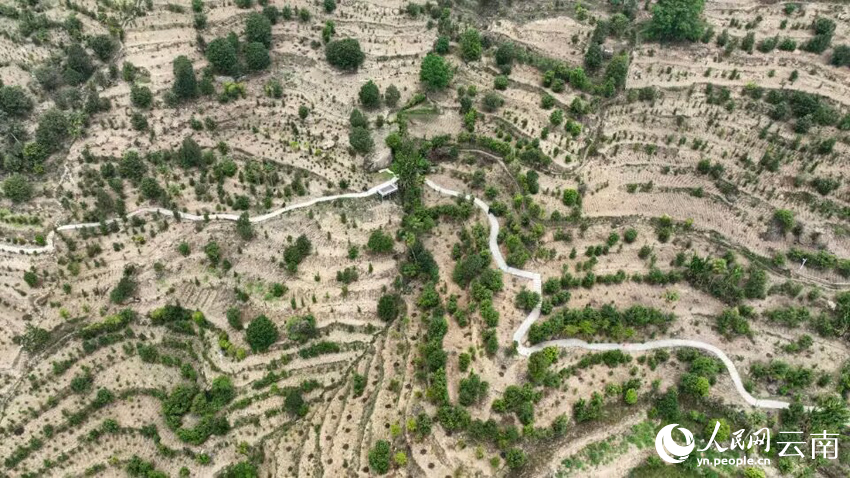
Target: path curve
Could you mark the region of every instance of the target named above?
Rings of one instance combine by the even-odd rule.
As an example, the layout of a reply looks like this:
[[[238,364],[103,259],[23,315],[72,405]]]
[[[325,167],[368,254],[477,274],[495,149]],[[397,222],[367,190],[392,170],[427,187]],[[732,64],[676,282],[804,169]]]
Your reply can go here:
[[[543,342],[529,347],[525,345],[525,339],[531,326],[540,316],[540,303],[528,315],[513,334],[513,339],[517,346],[517,353],[526,357],[549,346],[568,348],[580,348],[585,350],[600,351],[621,350],[627,352],[640,352],[663,348],[689,347],[699,349],[710,353],[718,357],[729,372],[736,390],[749,405],[760,408],[777,409],[788,408],[790,404],[785,401],[755,398],[745,388],[736,367],[730,358],[718,347],[701,341],[681,339],[665,339],[640,343],[590,343],[577,339],[562,339]],[[517,269],[507,265],[497,242],[499,227],[498,219],[489,211],[489,206],[478,198],[473,198],[475,204],[486,213],[490,224],[489,249],[499,269],[509,274],[532,281],[532,290],[542,296],[542,280],[539,273]],[[469,198],[469,195],[445,188],[427,179],[424,183],[432,189],[447,196]],[[809,410],[814,407],[805,407]]]
[[[395,183],[399,180],[395,177],[375,186],[366,191],[357,193],[349,193],[319,197],[303,202],[290,205],[260,216],[256,216],[249,219],[251,223],[260,223],[277,217],[287,212],[312,206],[319,203],[333,201],[339,199],[365,198],[377,194],[380,189]],[[0,244],[0,251],[19,253],[37,253],[52,252],[54,248],[54,242],[55,232],[99,227],[101,223],[80,223],[64,225],[57,227],[47,235],[44,246],[19,246],[7,244]],[[239,214],[223,213],[210,214],[206,217],[164,208],[152,207],[143,207],[126,215],[127,218],[144,214],[155,213],[166,215],[176,215],[178,218],[196,222],[210,220],[236,221],[240,216]],[[120,220],[120,218],[114,218],[104,221],[106,225]]]
[[[548,346],[568,348],[578,348],[595,351],[621,350],[628,352],[639,352],[662,348],[690,347],[706,351],[718,357],[723,363],[729,372],[737,391],[749,405],[760,408],[779,409],[788,408],[790,404],[784,401],[754,398],[745,388],[735,365],[723,351],[714,345],[695,340],[665,339],[641,343],[590,343],[577,339],[562,339],[543,342],[529,347],[524,344],[526,335],[531,326],[540,316],[540,304],[538,304],[523,321],[512,336],[517,346],[517,352],[525,357]],[[473,196],[473,203],[487,214],[489,225],[489,249],[499,269],[511,275],[532,281],[532,290],[542,296],[542,280],[539,273],[508,267],[497,242],[500,225],[496,216],[490,213],[489,205],[480,199]],[[312,206],[316,204],[342,199],[365,198],[377,194],[379,190],[399,181],[394,177],[363,192],[351,193],[320,197],[287,206],[263,215],[250,218],[250,223],[260,223],[277,217],[287,212]],[[0,251],[23,253],[50,252],[54,250],[54,237],[56,231],[74,230],[99,227],[101,223],[79,223],[59,226],[48,234],[45,246],[33,247],[0,244]],[[211,214],[207,217],[162,208],[146,207],[134,211],[125,217],[151,213],[157,213],[176,216],[191,221],[217,220],[236,221],[240,215],[227,213],[219,214]],[[425,185],[441,194],[453,197],[463,197],[469,199],[469,195],[440,186],[426,178]],[[116,218],[104,221],[108,224],[120,220]]]

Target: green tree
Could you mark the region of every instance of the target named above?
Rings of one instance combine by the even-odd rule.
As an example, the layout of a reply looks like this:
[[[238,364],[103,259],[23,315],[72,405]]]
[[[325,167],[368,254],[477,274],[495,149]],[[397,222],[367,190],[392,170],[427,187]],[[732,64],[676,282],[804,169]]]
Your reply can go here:
[[[236,49],[233,43],[226,38],[216,38],[207,45],[206,52],[206,58],[218,73],[231,76],[236,76],[239,72],[239,62]]]
[[[221,251],[220,247],[217,242],[213,241],[209,241],[204,247],[204,251],[210,263],[213,267],[217,266],[221,259]]]
[[[463,59],[467,62],[481,60],[482,46],[481,37],[478,31],[473,28],[469,28],[461,35],[460,42],[461,54]]]
[[[246,339],[253,351],[258,352],[264,352],[268,350],[270,346],[276,342],[280,336],[276,325],[263,314],[253,319],[246,329]]]
[[[4,195],[15,203],[21,203],[29,201],[32,198],[33,190],[32,186],[26,178],[20,174],[13,174],[5,179],[3,182],[3,191]]]
[[[708,396],[710,389],[710,383],[707,378],[692,373],[688,373],[683,375],[680,382],[682,391],[696,397],[704,397]]]
[[[386,104],[391,108],[395,107],[400,99],[401,95],[398,89],[395,85],[391,84],[385,91],[384,98]]]
[[[195,98],[198,92],[198,86],[196,77],[191,60],[184,55],[179,55],[173,62],[173,72],[175,80],[172,90],[179,99],[184,100]]]
[[[793,212],[789,210],[781,209],[777,209],[774,214],[774,222],[779,228],[782,233],[785,234],[793,229],[796,223]]]
[[[698,41],[703,33],[704,23],[701,17],[704,7],[704,0],[659,0],[652,10],[652,18],[649,29],[652,36],[660,41]]]
[[[374,147],[374,142],[368,129],[361,127],[351,127],[349,134],[349,145],[357,152],[363,154],[370,152]]]
[[[118,283],[110,292],[110,301],[116,304],[120,304],[123,303],[135,293],[137,289],[137,284],[131,275],[125,273],[125,275],[120,279]]]
[[[745,478],[766,478],[766,473],[762,469],[755,467],[748,467],[744,469],[743,476]]]
[[[226,317],[229,325],[236,330],[242,330],[243,327],[240,308],[232,307],[226,311]]]
[[[272,5],[264,6],[262,13],[268,18],[272,25],[276,25],[281,15],[280,10],[276,6]]]
[[[185,257],[189,255],[191,253],[191,249],[190,245],[186,242],[184,241],[179,244],[177,249],[180,254]]]
[[[72,86],[84,83],[93,73],[95,68],[89,56],[80,44],[74,43],[67,48],[66,53],[66,60],[63,73],[64,81]]]
[[[143,177],[139,184],[139,191],[144,199],[153,201],[161,199],[166,194],[155,178],[149,177]]]
[[[439,36],[434,45],[434,50],[437,54],[444,55],[448,53],[450,49],[450,39],[446,36]]]
[[[235,224],[236,230],[239,236],[244,240],[251,240],[254,236],[254,232],[250,220],[249,216],[247,212],[243,212],[237,220]]]
[[[153,99],[153,94],[149,87],[144,86],[132,85],[130,93],[130,98],[133,105],[140,108],[148,108],[151,106]]]
[[[258,71],[265,70],[271,63],[269,52],[264,44],[257,42],[247,43],[244,49],[245,63],[249,70],[254,71]]]
[[[198,167],[202,165],[203,157],[201,149],[197,142],[190,136],[186,136],[183,141],[180,148],[177,152],[177,159],[181,167],[186,168]]]
[[[310,108],[305,105],[300,105],[299,108],[298,113],[299,117],[301,120],[305,120],[308,116],[310,112]]]
[[[400,312],[401,298],[395,294],[385,294],[379,299],[377,307],[377,314],[379,318],[385,322],[391,322],[397,318]]]
[[[349,117],[349,123],[351,127],[357,127],[368,128],[369,124],[368,118],[358,109],[354,108],[351,113]]]
[[[718,422],[720,425],[715,438],[717,442],[722,443],[728,441],[731,436],[731,428],[726,419],[724,417],[719,419],[709,420],[706,424],[703,433],[703,435],[707,438],[711,437]]]
[[[291,317],[286,324],[286,329],[288,338],[296,343],[303,344],[318,336],[319,332],[316,326],[316,321],[313,315],[309,315]]]
[[[392,236],[385,234],[381,229],[376,229],[371,233],[367,243],[367,248],[373,253],[382,254],[392,252],[394,243]]]
[[[104,62],[108,61],[116,50],[118,46],[117,42],[108,34],[101,34],[89,38],[88,43],[89,47],[93,50],[99,59]]]
[[[330,41],[332,37],[336,32],[335,26],[335,22],[328,20],[330,21],[326,21],[322,31],[322,38],[324,43],[326,44]]]
[[[33,288],[38,286],[40,282],[38,275],[33,270],[29,270],[24,272],[23,279],[25,283],[27,283],[29,287]]]
[[[623,52],[612,59],[606,67],[605,76],[606,81],[612,81],[614,86],[618,90],[622,90],[625,86],[628,73],[629,61],[629,57],[627,52]]]
[[[451,81],[453,73],[449,65],[443,57],[435,54],[429,53],[423,60],[420,71],[420,80],[424,83],[431,89],[442,89],[447,87]]]
[[[458,400],[461,405],[466,406],[471,406],[481,401],[487,393],[489,386],[488,382],[482,381],[478,375],[474,373],[470,373],[468,377],[461,379],[458,388]]]
[[[370,109],[379,107],[381,99],[380,91],[377,85],[370,79],[364,84],[362,86],[359,92],[359,99],[361,104],[365,107]]]
[[[626,404],[630,405],[634,405],[637,401],[638,396],[636,390],[633,388],[629,388],[626,392],[624,396],[624,400]]]
[[[39,119],[35,135],[36,141],[45,151],[52,152],[59,150],[69,134],[70,124],[65,114],[57,108],[51,108],[41,115]]]
[[[512,448],[507,450],[505,457],[506,462],[509,468],[514,469],[518,469],[523,467],[527,462],[527,457],[525,453],[520,449],[516,448]]]
[[[585,53],[584,60],[584,64],[587,69],[591,71],[596,71],[601,67],[603,60],[602,47],[597,43],[591,42],[587,49]]]
[[[388,472],[390,468],[391,451],[389,442],[382,440],[378,440],[373,448],[369,451],[368,458],[371,469],[377,474],[382,475]]]
[[[258,42],[262,44],[267,48],[271,48],[272,37],[271,22],[269,18],[262,14],[257,12],[251,12],[246,20],[244,34],[248,43],[254,42]]]
[[[832,65],[839,66],[850,66],[850,45],[839,45],[834,48],[832,54],[830,61]]]
[[[334,40],[328,43],[325,50],[327,61],[332,65],[338,68],[349,71],[355,71],[360,67],[365,59],[365,55],[362,51],[359,43],[356,39],[350,38],[344,38],[346,39]]]
[[[337,6],[335,0],[324,0],[323,3],[324,9],[326,13],[330,13],[334,12]]]
[[[486,111],[492,112],[497,110],[503,105],[504,101],[502,96],[492,91],[485,93],[482,102]]]
[[[143,178],[147,171],[147,166],[144,161],[140,156],[136,150],[129,150],[124,153],[118,167],[119,174],[124,178],[129,179],[136,184]]]
[[[32,100],[20,86],[2,86],[0,89],[0,109],[8,115],[18,117],[27,117],[33,108],[34,104]]]
[[[508,41],[509,42],[504,42],[499,45],[495,53],[494,58],[498,66],[510,66],[513,62],[516,56],[516,48],[512,42]]]
[[[259,478],[259,472],[256,465],[246,461],[234,464],[233,464],[226,467],[220,474],[220,478]]]

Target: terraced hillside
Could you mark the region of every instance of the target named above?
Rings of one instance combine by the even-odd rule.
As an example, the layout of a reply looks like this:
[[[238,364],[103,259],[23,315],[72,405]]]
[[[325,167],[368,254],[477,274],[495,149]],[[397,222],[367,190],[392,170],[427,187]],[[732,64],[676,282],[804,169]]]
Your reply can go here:
[[[786,457],[779,453],[779,431],[803,431],[807,451],[820,431],[848,437],[850,380],[850,197],[844,171],[850,152],[850,6],[837,2],[443,0],[425,3],[388,0],[125,2],[38,1],[0,3],[0,121],[3,150],[0,172],[0,476],[629,476],[846,476],[850,455],[842,444],[834,458]],[[653,448],[655,433],[673,422],[693,432],[698,450],[712,439],[728,447],[735,431],[771,430],[774,446],[694,451],[682,465],[666,465]],[[747,466],[697,466],[697,459],[754,457]]]

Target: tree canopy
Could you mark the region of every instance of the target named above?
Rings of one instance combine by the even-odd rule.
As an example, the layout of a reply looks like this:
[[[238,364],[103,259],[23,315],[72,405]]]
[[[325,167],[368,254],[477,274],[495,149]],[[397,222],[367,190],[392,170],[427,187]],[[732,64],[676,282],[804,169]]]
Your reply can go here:
[[[367,108],[375,108],[380,106],[381,97],[379,87],[370,79],[364,84],[362,86],[359,92],[359,100],[362,105]]]
[[[362,51],[358,40],[351,38],[345,38],[338,40],[334,40],[328,43],[325,50],[326,58],[330,64],[343,70],[352,71],[357,70],[362,64],[365,59],[365,55]]]
[[[461,35],[460,44],[462,57],[466,62],[481,60],[482,46],[481,37],[478,31],[473,28],[469,28]]]
[[[184,55],[179,55],[173,62],[173,72],[175,80],[172,90],[178,98],[184,100],[193,98],[197,96],[198,88],[197,81],[191,60]]]
[[[430,52],[423,60],[420,71],[420,80],[432,89],[442,89],[448,86],[454,76],[450,66],[443,57]]]
[[[262,44],[267,48],[270,48],[272,40],[271,21],[267,16],[257,12],[249,14],[245,24],[244,34],[248,43],[254,42],[258,42]]]
[[[652,18],[649,29],[651,35],[658,40],[665,41],[698,41],[702,35],[704,28],[702,17],[705,0],[659,0],[652,10]]]
[[[4,195],[15,203],[21,203],[31,200],[33,188],[25,177],[19,174],[13,174],[5,179],[3,182],[3,191]]]
[[[396,106],[401,96],[399,90],[395,85],[392,84],[386,88],[384,96],[385,103],[391,108]]]
[[[268,350],[270,346],[278,340],[279,334],[277,327],[273,322],[264,315],[261,315],[253,319],[246,329],[246,338],[252,350],[256,352],[264,352]]]
[[[260,71],[266,69],[271,63],[269,52],[264,44],[257,42],[251,42],[245,46],[244,51],[245,59],[245,63],[248,69],[252,71]]]
[[[239,62],[236,49],[232,42],[225,38],[216,38],[207,45],[206,54],[207,59],[216,71],[221,74],[232,76],[238,75],[239,71]]]

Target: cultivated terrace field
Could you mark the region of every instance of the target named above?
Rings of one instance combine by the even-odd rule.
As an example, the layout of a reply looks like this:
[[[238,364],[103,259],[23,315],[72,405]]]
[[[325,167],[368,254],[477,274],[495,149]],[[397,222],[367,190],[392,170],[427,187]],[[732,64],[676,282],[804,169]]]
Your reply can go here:
[[[206,0],[0,0],[0,477],[486,477],[850,477],[850,4],[844,1],[612,0]],[[700,450],[713,438],[728,448],[737,431],[770,430],[772,447],[695,451],[678,466],[663,462],[654,448],[656,432],[672,422],[691,431]],[[836,457],[812,459],[813,433],[838,436]],[[783,457],[780,431],[799,431],[803,457]],[[768,458],[753,466],[697,466],[698,458]]]

